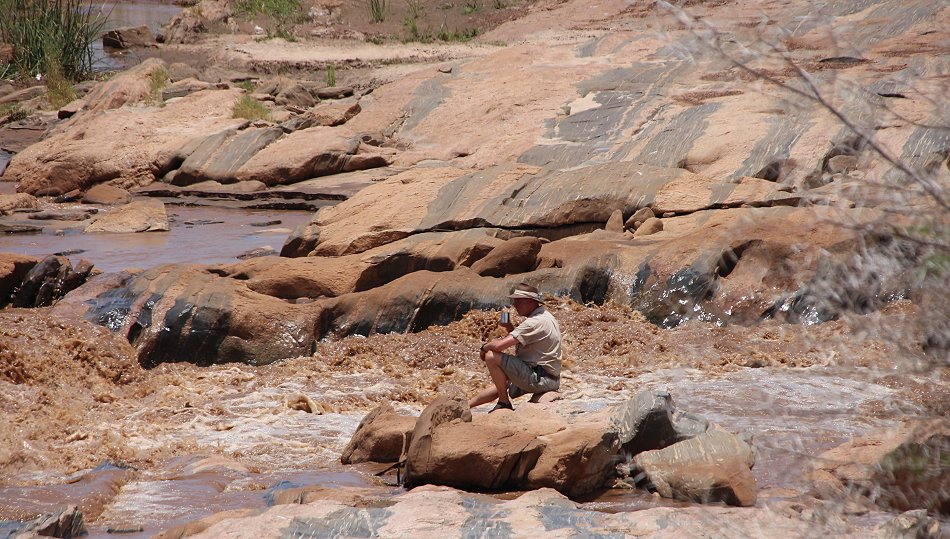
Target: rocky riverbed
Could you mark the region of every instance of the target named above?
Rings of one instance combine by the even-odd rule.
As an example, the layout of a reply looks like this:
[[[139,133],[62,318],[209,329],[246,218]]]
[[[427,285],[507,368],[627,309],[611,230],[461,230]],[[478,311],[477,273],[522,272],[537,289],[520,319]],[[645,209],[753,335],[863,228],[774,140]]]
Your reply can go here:
[[[43,86],[0,85],[0,309],[0,515],[0,535],[67,534],[85,527],[93,537],[478,536],[827,536],[926,537],[947,535],[950,384],[946,188],[950,183],[946,104],[950,8],[934,2],[856,2],[823,6],[747,2],[666,4],[616,1],[459,2],[390,4],[385,19],[373,23],[363,2],[301,2],[302,14],[288,31],[281,20],[242,13],[226,0],[205,0],[177,11],[163,27],[119,28],[112,42],[127,69],[77,86],[75,102],[53,108]],[[495,321],[511,287],[524,280],[543,288],[564,332],[567,355],[559,401],[517,402],[515,413],[458,410],[455,422],[428,425],[433,455],[464,446],[488,474],[504,470],[508,488],[427,469],[424,484],[406,492],[387,462],[339,463],[365,414],[388,402],[409,428],[431,403],[470,395],[487,382],[476,348],[499,331]],[[678,480],[650,470],[615,423],[603,422],[645,392],[671,395],[670,406],[702,421],[704,432],[729,432],[744,464],[732,475],[733,455],[680,467]],[[250,100],[265,113],[251,119],[237,113]]]

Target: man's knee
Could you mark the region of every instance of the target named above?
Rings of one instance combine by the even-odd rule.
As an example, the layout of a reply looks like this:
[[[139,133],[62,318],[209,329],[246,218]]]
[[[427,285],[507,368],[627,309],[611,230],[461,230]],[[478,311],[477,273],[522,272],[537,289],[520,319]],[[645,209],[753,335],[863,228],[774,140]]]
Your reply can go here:
[[[491,366],[500,367],[501,365],[502,354],[498,352],[491,351],[487,351],[484,360],[487,365]]]

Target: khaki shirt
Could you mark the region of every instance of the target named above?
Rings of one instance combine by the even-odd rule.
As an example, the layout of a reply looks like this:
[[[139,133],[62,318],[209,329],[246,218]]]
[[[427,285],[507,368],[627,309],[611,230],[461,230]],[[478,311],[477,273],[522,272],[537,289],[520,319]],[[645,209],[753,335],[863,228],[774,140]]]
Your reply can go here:
[[[558,322],[543,306],[539,306],[520,324],[509,334],[517,340],[516,356],[521,360],[530,365],[541,365],[548,375],[559,378],[562,366],[561,335]]]

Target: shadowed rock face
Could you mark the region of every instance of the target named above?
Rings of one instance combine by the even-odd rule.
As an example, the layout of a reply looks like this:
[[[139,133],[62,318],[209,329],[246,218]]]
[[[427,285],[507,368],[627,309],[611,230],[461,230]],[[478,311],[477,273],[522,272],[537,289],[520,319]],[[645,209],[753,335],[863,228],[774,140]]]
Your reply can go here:
[[[93,281],[56,306],[57,312],[79,315],[125,335],[137,350],[139,362],[149,368],[163,362],[186,361],[202,365],[227,362],[268,363],[278,359],[309,354],[313,345],[315,321],[319,316],[319,305],[290,305],[281,300],[252,292],[238,281],[222,278],[196,266],[158,266],[135,276],[105,275],[101,281]]]
[[[65,256],[49,256],[41,260],[30,257],[0,252],[0,308],[9,305],[15,307],[46,307],[85,282],[93,270],[93,264],[83,259],[74,267]]]

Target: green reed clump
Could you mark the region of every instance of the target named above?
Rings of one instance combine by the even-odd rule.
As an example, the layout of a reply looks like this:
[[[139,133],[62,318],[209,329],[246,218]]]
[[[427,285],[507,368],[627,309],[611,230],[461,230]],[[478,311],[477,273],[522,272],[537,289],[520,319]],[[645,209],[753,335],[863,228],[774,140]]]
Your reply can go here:
[[[0,41],[14,45],[14,57],[7,69],[21,77],[45,75],[44,69],[57,65],[62,76],[71,81],[83,80],[91,75],[94,61],[92,45],[100,37],[107,15],[93,9],[79,0],[0,0]]]
[[[335,87],[337,82],[336,75],[335,64],[328,64],[326,71],[326,86],[331,87]]]
[[[54,108],[60,108],[78,98],[72,82],[63,75],[61,67],[50,60],[43,69],[45,84],[47,88],[47,99]]]
[[[387,13],[387,7],[386,0],[369,0],[369,7],[373,23],[383,22],[385,20]]]
[[[157,104],[163,104],[162,94],[162,90],[167,86],[170,79],[168,71],[163,66],[152,71],[149,78],[150,80],[150,102]]]
[[[253,98],[249,95],[245,94],[235,104],[232,110],[232,114],[234,118],[241,118],[253,121],[254,120],[265,119],[269,119],[269,111],[262,103]]]

